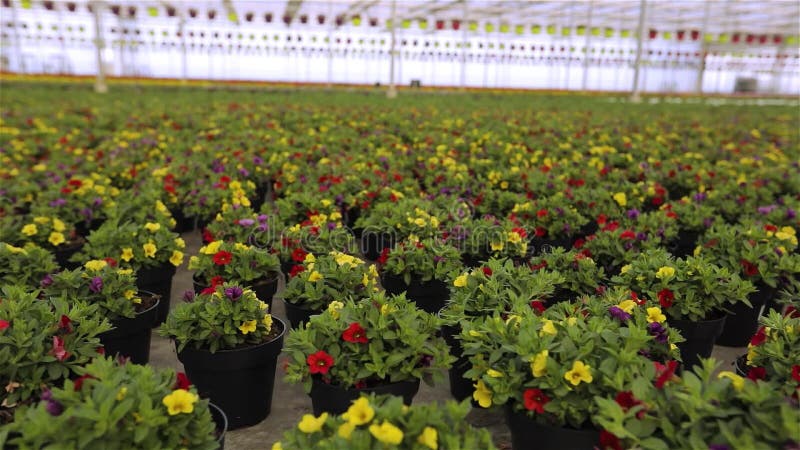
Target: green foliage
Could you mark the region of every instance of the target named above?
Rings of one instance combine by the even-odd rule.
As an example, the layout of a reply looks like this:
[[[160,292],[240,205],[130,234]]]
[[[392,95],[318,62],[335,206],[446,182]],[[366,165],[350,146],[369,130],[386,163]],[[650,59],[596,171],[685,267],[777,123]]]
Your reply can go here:
[[[191,301],[179,305],[170,311],[166,321],[159,330],[159,335],[175,339],[179,353],[187,346],[197,349],[203,349],[214,353],[218,350],[224,350],[263,343],[270,334],[274,326],[273,319],[269,313],[267,304],[257,298],[254,292],[237,284],[227,283],[217,286],[213,293],[196,295]]]
[[[495,450],[489,431],[484,428],[474,428],[465,421],[470,408],[468,402],[457,403],[451,400],[441,404],[434,403],[408,406],[403,405],[402,398],[394,396],[377,396],[373,395],[361,397],[368,401],[368,407],[374,415],[370,421],[363,424],[354,425],[349,437],[343,437],[339,433],[343,426],[347,429],[349,422],[346,414],[326,418],[320,430],[312,433],[306,433],[295,427],[284,433],[280,446],[285,450],[303,450],[311,448],[329,450],[369,450],[390,447],[399,450],[426,450],[432,448],[422,443],[426,429],[430,439],[431,429],[435,431],[433,441],[439,450]],[[370,431],[370,426],[378,426],[385,422],[390,423],[402,433],[402,440],[397,444],[385,444],[378,440]]]
[[[403,295],[397,296],[387,296],[380,292],[375,292],[365,299],[358,301],[342,297],[330,304],[329,308],[321,314],[312,317],[304,328],[291,330],[286,339],[284,351],[289,357],[285,379],[291,383],[303,383],[306,392],[311,391],[312,375],[309,368],[308,356],[319,351],[327,352],[334,360],[329,372],[322,377],[335,385],[347,388],[360,384],[373,385],[377,383],[394,382],[421,379],[427,382],[442,376],[440,369],[449,367],[453,360],[446,342],[436,334],[440,325],[439,319],[419,309]],[[347,342],[342,335],[352,324],[357,324],[363,329],[368,343]]]
[[[177,379],[172,370],[156,370],[149,366],[116,363],[109,358],[97,358],[77,371],[83,376],[80,382],[67,380],[63,387],[50,390],[45,399],[35,405],[21,408],[17,413],[17,420],[7,428],[13,437],[7,443],[21,450],[45,448],[99,448],[120,450],[134,448],[188,448],[202,450],[210,450],[219,448],[207,400],[196,400],[191,411],[171,415],[162,400],[175,390]],[[197,391],[192,386],[188,391],[196,397]],[[58,404],[62,410],[58,415],[53,413]]]
[[[113,258],[120,266],[133,268],[135,270],[144,267],[150,268],[170,264],[178,266],[182,263],[185,244],[184,240],[177,234],[171,231],[168,227],[157,222],[139,223],[119,223],[112,220],[108,220],[96,230],[91,232],[83,249],[70,259],[84,264],[87,260]]]
[[[303,271],[297,274],[290,279],[281,295],[287,302],[305,309],[318,310],[325,308],[328,304],[344,295],[357,299],[368,297],[378,286],[378,274],[375,266],[367,264],[359,258],[340,252],[334,251],[327,254],[316,256],[309,254],[305,255],[302,265]]]
[[[26,286],[32,288],[38,287],[45,276],[56,271],[58,266],[51,252],[34,245],[28,245],[24,247],[17,247],[5,242],[0,242],[0,282],[4,285],[11,285]]]
[[[280,262],[277,256],[264,249],[237,242],[224,242],[218,239],[200,248],[198,255],[190,257],[188,266],[189,270],[194,270],[196,279],[209,283],[213,277],[220,277],[224,280],[232,283],[247,284],[276,274],[280,269]],[[227,263],[217,257],[226,254],[231,257]]]
[[[417,240],[413,235],[404,241],[402,241],[389,251],[385,263],[382,267],[383,272],[402,277],[407,285],[410,284],[412,278],[417,278],[423,281],[437,280],[444,281],[451,277],[453,273],[463,268],[460,251],[446,243],[432,239]]]
[[[763,368],[766,379],[784,385],[790,393],[800,387],[800,316],[793,317],[789,314],[783,316],[776,311],[772,311],[766,316],[762,316],[759,320],[762,326],[753,338],[748,348],[746,360],[747,367],[741,367],[745,372],[749,372],[751,368]]]
[[[575,295],[584,295],[594,294],[597,288],[607,280],[603,267],[599,266],[593,259],[585,256],[576,249],[566,250],[560,247],[554,247],[549,251],[530,259],[529,266],[534,270],[540,270],[546,272],[557,272],[570,275],[564,277],[563,282],[559,284],[558,288],[564,289]]]
[[[3,406],[11,406],[32,399],[43,387],[58,383],[75,374],[77,369],[99,355],[100,342],[97,335],[111,329],[110,323],[98,313],[97,306],[74,302],[63,297],[55,297],[45,300],[37,299],[38,292],[30,293],[21,287],[4,286],[0,295],[0,319],[9,325],[0,331],[0,382],[6,389],[0,391]],[[63,353],[57,351],[57,347],[63,347]]]

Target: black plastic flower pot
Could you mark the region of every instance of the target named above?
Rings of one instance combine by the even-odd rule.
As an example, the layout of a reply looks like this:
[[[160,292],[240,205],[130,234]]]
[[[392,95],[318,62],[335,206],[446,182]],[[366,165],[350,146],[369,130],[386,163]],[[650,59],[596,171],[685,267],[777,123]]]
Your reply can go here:
[[[459,357],[448,370],[448,376],[450,384],[450,392],[453,397],[460,402],[467,398],[471,398],[475,390],[473,381],[463,376],[472,367],[467,357]],[[479,407],[478,403],[473,399],[471,401],[474,407]]]
[[[369,232],[365,230],[362,234],[360,241],[361,249],[362,253],[367,260],[376,261],[380,256],[384,248],[391,248],[394,246],[395,240],[393,235],[386,233],[381,233]]]
[[[132,318],[124,318],[112,321],[113,329],[98,336],[105,350],[105,354],[111,356],[119,355],[130,358],[131,362],[144,365],[149,362],[152,327],[156,320],[160,300],[155,294],[140,292],[140,294],[150,295],[156,300],[150,307],[138,313]]]
[[[743,377],[746,377],[749,370],[747,363],[747,354],[741,355],[735,359],[733,363],[736,374]]]
[[[669,324],[679,330],[685,341],[677,344],[679,350],[682,358],[682,367],[689,369],[693,366],[700,364],[699,358],[706,358],[710,357],[717,339],[722,332],[726,319],[724,315],[715,319],[700,321],[692,321],[668,318]]]
[[[278,285],[278,278],[280,274],[277,272],[272,272],[261,278],[251,283],[240,283],[244,287],[248,287],[254,291],[258,299],[266,303],[269,307],[269,311],[272,311],[272,304],[274,295],[277,291]],[[204,279],[201,279],[195,274],[192,276],[193,288],[196,294],[209,287],[209,285]]]
[[[225,444],[225,435],[227,431],[228,427],[228,423],[227,418],[224,411],[214,404],[209,401],[209,410],[213,420],[215,424],[216,432],[218,437],[217,441],[219,444],[219,450],[224,450]]]
[[[680,230],[670,249],[670,252],[677,257],[685,257],[691,255],[693,252],[700,234],[698,231]]]
[[[572,449],[577,450],[592,449],[599,445],[600,432],[592,428],[577,429],[564,427],[543,425],[538,423],[524,412],[520,411],[514,411],[511,402],[504,407],[506,422],[511,432],[512,450],[526,450],[530,449],[545,450],[559,450]]]
[[[312,383],[312,388],[310,394],[313,412],[317,416],[325,412],[338,415],[346,412],[352,402],[362,394],[388,394],[402,397],[404,404],[410,405],[419,388],[420,379],[383,384],[372,387],[346,389],[342,387],[325,383],[315,377]]]
[[[204,349],[198,350],[188,346],[178,353],[178,359],[183,363],[187,376],[197,388],[200,395],[207,398],[225,412],[228,422],[228,430],[254,425],[262,421],[270,414],[277,361],[282,348],[286,327],[280,319],[273,316],[273,326],[280,327],[280,334],[269,342],[241,348],[222,350],[212,353]]]
[[[281,261],[280,264],[281,271],[284,277],[284,281],[288,283],[290,279],[290,275],[292,268],[296,265],[303,264],[290,260],[288,261]]]
[[[418,277],[412,277],[410,284],[406,285],[403,277],[388,273],[384,273],[381,279],[381,283],[387,293],[397,295],[406,292],[406,298],[414,302],[417,307],[431,314],[435,314],[442,308],[449,297],[450,292],[446,283],[442,281],[434,279],[427,281],[423,281]]]
[[[169,313],[172,288],[172,280],[177,268],[168,262],[156,267],[143,267],[138,270],[136,283],[139,290],[152,292],[160,297],[159,305],[155,323],[153,325],[154,327],[159,325],[165,321]]]
[[[71,242],[66,242],[50,251],[54,256],[56,261],[61,268],[65,270],[73,270],[81,266],[81,263],[71,262],[68,260],[79,251],[80,251],[86,241],[81,237]]]
[[[287,318],[291,324],[291,328],[295,329],[303,327],[309,320],[311,316],[319,314],[324,310],[320,309],[307,309],[289,302],[284,299],[284,305]]]
[[[84,238],[88,236],[92,231],[96,230],[104,223],[105,219],[94,219],[88,222],[79,222],[75,224],[75,228],[77,235],[84,237]]]
[[[183,233],[192,231],[195,227],[195,221],[194,217],[186,216],[182,209],[171,210],[172,217],[177,222],[173,230],[173,231],[177,233]]]
[[[729,311],[722,333],[715,344],[728,347],[745,347],[758,329],[758,320],[764,308],[765,304],[775,296],[776,289],[763,285],[757,285],[758,291],[750,295],[749,299],[752,306],[748,306],[744,303],[738,302],[727,308]]]

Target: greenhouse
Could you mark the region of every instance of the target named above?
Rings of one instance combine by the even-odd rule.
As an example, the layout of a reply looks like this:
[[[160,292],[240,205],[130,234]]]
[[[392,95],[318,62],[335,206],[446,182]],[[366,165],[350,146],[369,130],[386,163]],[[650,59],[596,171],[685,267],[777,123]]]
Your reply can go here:
[[[472,0],[239,1],[0,0],[0,449],[243,449],[584,450],[653,449],[764,450],[800,448],[800,3],[795,1],[693,0],[480,1]]]

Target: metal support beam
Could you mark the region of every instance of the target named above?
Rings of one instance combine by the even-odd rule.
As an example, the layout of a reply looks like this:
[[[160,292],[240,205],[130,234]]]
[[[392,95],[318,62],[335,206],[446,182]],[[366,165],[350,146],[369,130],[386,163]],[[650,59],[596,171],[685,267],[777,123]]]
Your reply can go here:
[[[12,2],[11,5],[12,23],[13,21],[14,44],[16,56],[17,66],[18,64],[17,70],[21,73],[26,73],[26,67],[22,51],[21,39],[19,31],[20,25],[18,21],[17,10],[16,2]]]
[[[333,0],[328,0],[328,29],[327,38],[328,42],[327,57],[327,87],[332,89],[333,81],[333,49],[332,45],[333,41],[332,33],[335,25],[335,20],[332,15],[333,15]]]
[[[105,44],[103,38],[101,19],[101,12],[100,10],[103,5],[101,1],[92,0],[91,5],[94,19],[95,37],[94,41],[95,45],[95,52],[97,68],[96,78],[94,88],[95,92],[100,93],[106,93],[108,89],[106,83],[105,68],[102,54]]]
[[[460,89],[464,90],[466,86],[466,70],[467,48],[467,24],[464,19],[468,16],[468,5],[467,0],[462,0],[462,19],[460,23],[461,33],[461,43],[460,66]]]
[[[644,27],[646,11],[646,0],[640,0],[640,11],[637,29],[637,43],[634,66],[634,76],[632,89],[632,93],[630,99],[633,102],[641,102],[639,84],[639,80],[641,65],[641,61],[644,33]]]
[[[588,13],[588,17],[585,32],[584,55],[583,73],[582,82],[582,90],[587,91],[588,76],[589,70],[590,50],[592,21],[593,17],[594,4],[594,0],[589,0]]]
[[[179,33],[181,38],[181,84],[187,84],[188,80],[188,64],[187,49],[185,31],[184,27],[185,27],[186,20],[185,13],[181,12],[179,21],[178,26]]]
[[[397,26],[396,7],[396,0],[392,0],[391,7],[391,32],[390,55],[390,79],[387,94],[387,98],[394,98],[397,96],[397,92],[395,84],[395,69],[396,47],[396,30]]]
[[[708,48],[704,38],[702,40],[700,52],[701,58],[698,67],[695,84],[695,94],[702,94],[703,90],[703,80],[706,66],[707,52]],[[700,32],[702,37],[703,37],[708,26],[710,15],[710,6],[711,2],[707,1],[705,4],[703,20],[703,26]]]

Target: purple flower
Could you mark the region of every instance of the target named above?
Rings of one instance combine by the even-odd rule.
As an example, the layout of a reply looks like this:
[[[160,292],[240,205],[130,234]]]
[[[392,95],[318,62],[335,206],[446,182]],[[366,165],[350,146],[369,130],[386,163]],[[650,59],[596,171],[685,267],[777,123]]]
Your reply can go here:
[[[98,207],[102,205],[103,203],[103,199],[100,197],[95,197],[92,203],[93,206]]]
[[[234,301],[238,299],[242,296],[243,292],[242,288],[241,288],[237,286],[231,286],[233,287],[226,288],[224,291],[225,294],[230,300]]]
[[[668,333],[666,329],[660,323],[656,322],[651,322],[653,323],[648,324],[647,328],[649,333],[655,337],[656,342],[661,343],[666,343],[668,340]]]
[[[617,306],[611,306],[608,310],[611,316],[617,319],[622,322],[628,321],[631,317],[631,315],[622,309]]]
[[[195,294],[194,290],[190,289],[183,292],[182,298],[184,302],[193,302],[196,294]]]
[[[706,228],[710,228],[712,226],[714,219],[712,218],[704,218],[703,222],[703,226]]]
[[[86,207],[80,211],[80,212],[83,217],[88,221],[92,219],[94,213],[93,212],[90,208]]]
[[[101,277],[97,276],[91,279],[89,286],[90,291],[94,292],[95,293],[100,293],[103,287],[103,282]]]
[[[445,258],[441,256],[437,255],[436,254],[433,258],[434,262],[437,263],[445,260]]]
[[[636,239],[639,241],[646,241],[648,238],[647,234],[643,232],[638,232],[636,235]]]
[[[257,219],[259,222],[260,223],[264,223],[268,220],[268,216],[264,214],[259,214],[257,218]]]
[[[58,416],[62,414],[63,410],[63,405],[57,401],[50,399],[46,400],[46,404],[45,408],[50,415],[54,416]]]
[[[696,202],[698,202],[698,203],[703,201],[706,200],[707,196],[707,194],[703,192],[699,192],[701,193],[696,193],[693,197]]]
[[[240,168],[238,172],[239,172],[239,174],[245,177],[246,177],[249,175],[249,171],[248,170],[244,168]]]
[[[431,364],[434,356],[425,354],[426,355],[423,355],[420,362],[423,367],[429,367]]]
[[[44,288],[49,286],[52,285],[53,281],[54,281],[51,275],[47,273],[43,278],[40,283],[41,287]]]
[[[243,219],[239,220],[239,225],[244,227],[248,227],[254,225],[255,221],[252,219]]]
[[[640,214],[639,210],[634,208],[627,211],[627,217],[631,219],[636,219],[638,218]]]
[[[709,446],[709,450],[729,450],[729,448],[727,445],[721,444],[712,444],[710,445]]]
[[[264,162],[262,158],[258,156],[254,156],[253,159],[253,163],[256,165],[260,165]]]
[[[797,216],[797,214],[795,210],[791,208],[787,208],[786,215],[787,219],[795,219]]]
[[[59,207],[64,205],[67,203],[65,199],[61,198],[59,198],[49,202],[49,206],[54,207]]]
[[[337,224],[334,222],[329,222],[327,225],[328,230],[333,230],[337,228]]]
[[[757,208],[757,210],[760,214],[765,215],[766,215],[770,213],[775,209],[777,208],[777,205],[770,205],[768,206],[762,206]]]

